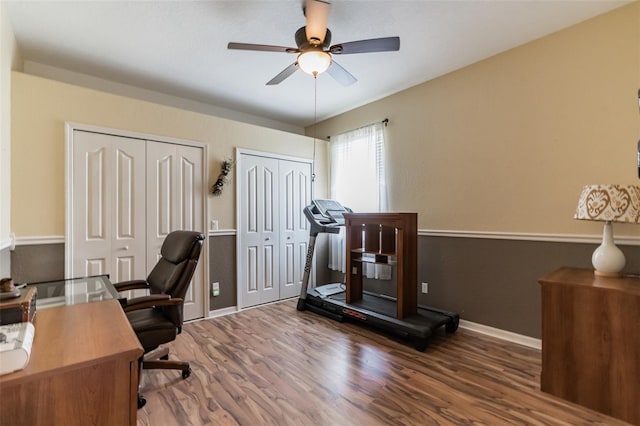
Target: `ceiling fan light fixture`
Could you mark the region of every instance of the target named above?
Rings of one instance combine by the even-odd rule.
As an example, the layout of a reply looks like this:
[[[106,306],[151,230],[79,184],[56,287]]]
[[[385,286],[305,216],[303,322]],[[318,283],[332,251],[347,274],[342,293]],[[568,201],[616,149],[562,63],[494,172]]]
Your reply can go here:
[[[326,71],[331,63],[331,57],[328,53],[321,50],[309,50],[299,54],[297,61],[299,67],[305,72],[314,76],[316,76]]]

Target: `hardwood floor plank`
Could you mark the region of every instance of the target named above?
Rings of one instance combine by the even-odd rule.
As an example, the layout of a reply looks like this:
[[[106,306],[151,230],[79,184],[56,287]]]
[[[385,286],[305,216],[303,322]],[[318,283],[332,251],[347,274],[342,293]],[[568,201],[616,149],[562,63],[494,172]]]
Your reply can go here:
[[[138,425],[426,425],[570,425],[585,424],[622,425],[626,423],[543,393],[539,388],[541,361],[540,351],[460,329],[453,335],[436,334],[425,352],[419,352],[408,345],[354,324],[337,322],[309,312],[297,312],[294,300],[248,310],[235,314],[185,324],[182,334],[170,345],[171,357],[190,361],[194,373],[184,381],[178,372],[167,370],[144,371],[143,376],[143,393],[148,402],[138,413]]]

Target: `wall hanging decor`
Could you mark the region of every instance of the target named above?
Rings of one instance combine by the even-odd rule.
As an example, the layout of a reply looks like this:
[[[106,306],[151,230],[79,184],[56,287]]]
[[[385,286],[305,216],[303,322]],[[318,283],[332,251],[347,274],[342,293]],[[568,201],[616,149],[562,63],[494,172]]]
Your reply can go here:
[[[226,177],[231,173],[234,163],[232,159],[225,159],[221,165],[221,171],[217,179],[211,188],[211,193],[216,196],[221,194],[223,189],[224,184],[230,179]]]

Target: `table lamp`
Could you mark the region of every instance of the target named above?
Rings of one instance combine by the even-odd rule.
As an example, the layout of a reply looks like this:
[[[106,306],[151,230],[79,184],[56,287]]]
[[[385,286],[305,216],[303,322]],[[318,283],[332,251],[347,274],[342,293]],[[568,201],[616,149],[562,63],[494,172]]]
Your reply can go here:
[[[640,187],[632,185],[585,185],[582,191],[574,217],[575,219],[599,221],[605,221],[602,244],[594,252],[592,256],[592,263],[595,269],[595,274],[605,276],[619,276],[625,265],[625,258],[623,252],[614,244],[612,222],[633,223],[640,223]]]

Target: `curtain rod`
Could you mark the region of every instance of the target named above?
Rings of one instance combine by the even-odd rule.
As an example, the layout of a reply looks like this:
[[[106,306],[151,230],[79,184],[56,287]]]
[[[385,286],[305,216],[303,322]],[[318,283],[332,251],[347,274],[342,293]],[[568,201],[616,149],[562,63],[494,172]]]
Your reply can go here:
[[[384,119],[380,121],[383,125],[384,123],[384,127],[386,127],[388,126],[389,120],[388,118],[384,118]],[[360,127],[356,129],[351,130],[351,131],[360,129],[371,125],[376,123],[378,122],[373,122]],[[329,140],[330,140],[330,136],[327,136],[326,139]]]

